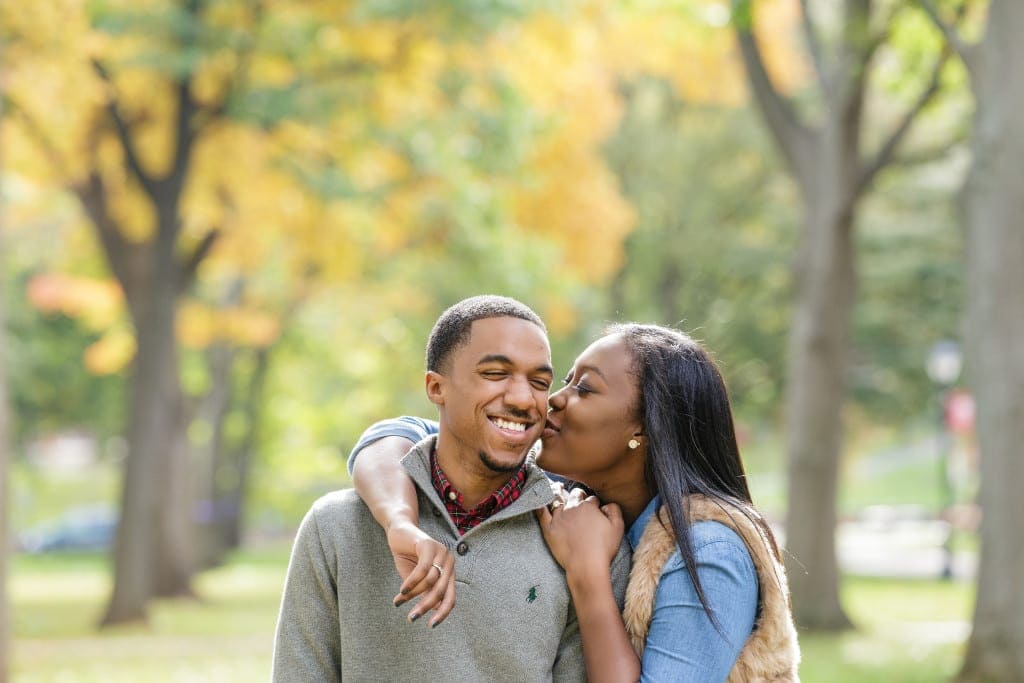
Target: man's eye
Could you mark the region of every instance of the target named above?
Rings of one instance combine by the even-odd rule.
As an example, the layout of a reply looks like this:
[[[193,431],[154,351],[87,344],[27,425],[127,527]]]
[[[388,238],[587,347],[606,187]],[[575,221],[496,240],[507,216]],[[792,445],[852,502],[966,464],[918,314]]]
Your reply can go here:
[[[481,373],[485,378],[492,379],[500,379],[505,377],[506,373],[502,371],[485,371]]]
[[[538,379],[536,380],[531,380],[534,387],[540,390],[547,391],[549,390],[551,385],[549,381],[545,380]]]

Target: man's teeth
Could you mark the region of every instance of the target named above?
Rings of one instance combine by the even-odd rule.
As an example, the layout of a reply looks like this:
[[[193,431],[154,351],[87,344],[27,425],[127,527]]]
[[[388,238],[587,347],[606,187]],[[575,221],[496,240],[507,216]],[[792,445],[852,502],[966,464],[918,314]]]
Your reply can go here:
[[[495,418],[494,421],[497,426],[504,429],[521,432],[526,430],[526,425],[522,423],[513,422],[501,419],[502,418]]]

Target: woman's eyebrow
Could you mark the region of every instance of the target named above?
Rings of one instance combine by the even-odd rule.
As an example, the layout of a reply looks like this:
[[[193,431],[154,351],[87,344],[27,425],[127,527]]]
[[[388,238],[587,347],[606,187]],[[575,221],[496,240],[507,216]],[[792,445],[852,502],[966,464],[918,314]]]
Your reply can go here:
[[[587,371],[591,371],[599,376],[606,382],[608,381],[605,375],[595,366],[589,365],[584,366],[580,366],[577,370],[576,374],[580,375]]]

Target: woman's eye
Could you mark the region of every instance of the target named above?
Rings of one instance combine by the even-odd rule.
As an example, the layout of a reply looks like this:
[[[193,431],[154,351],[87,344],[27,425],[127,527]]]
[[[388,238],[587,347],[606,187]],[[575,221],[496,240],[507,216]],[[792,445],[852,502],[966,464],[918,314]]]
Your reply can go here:
[[[593,392],[590,388],[585,385],[581,384],[577,384],[575,388],[580,397]]]

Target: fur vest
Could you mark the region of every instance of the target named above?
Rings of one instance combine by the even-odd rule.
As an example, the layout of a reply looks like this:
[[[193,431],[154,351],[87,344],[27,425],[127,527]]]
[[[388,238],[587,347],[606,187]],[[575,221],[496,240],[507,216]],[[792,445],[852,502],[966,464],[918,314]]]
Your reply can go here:
[[[728,677],[728,683],[752,683],[799,682],[797,670],[800,657],[796,631],[791,616],[788,586],[783,567],[773,551],[774,544],[766,538],[761,530],[742,512],[700,495],[692,495],[687,499],[690,522],[717,521],[734,530],[743,540],[752,558],[759,584],[758,615],[753,629]],[[627,631],[638,654],[642,655],[652,616],[657,587],[662,569],[677,547],[667,512],[661,507],[657,516],[661,521],[651,518],[633,555],[633,564],[627,589],[623,616]],[[751,508],[749,513],[759,519],[758,513]]]

